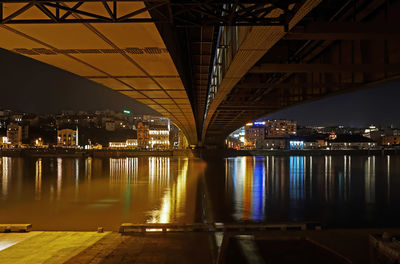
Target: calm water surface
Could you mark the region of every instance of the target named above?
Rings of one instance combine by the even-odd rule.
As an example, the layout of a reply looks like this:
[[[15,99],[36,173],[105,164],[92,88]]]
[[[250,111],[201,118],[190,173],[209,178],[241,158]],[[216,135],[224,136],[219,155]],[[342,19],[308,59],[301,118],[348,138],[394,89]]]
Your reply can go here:
[[[148,157],[111,159],[35,158],[18,158],[0,157],[0,223],[31,222],[35,229],[58,230],[90,230],[101,226],[115,231],[122,222],[143,223],[167,223],[171,222],[186,223],[208,221],[232,222],[239,221],[271,222],[278,221],[317,221],[331,226],[356,227],[400,226],[400,156],[300,156],[280,157],[268,156],[266,157],[237,157],[210,161],[206,162],[198,159],[159,157]]]

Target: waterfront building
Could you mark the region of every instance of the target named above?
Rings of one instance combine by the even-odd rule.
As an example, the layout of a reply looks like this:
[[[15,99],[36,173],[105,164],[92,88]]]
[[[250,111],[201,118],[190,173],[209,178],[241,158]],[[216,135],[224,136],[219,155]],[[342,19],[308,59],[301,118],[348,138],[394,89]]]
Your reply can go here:
[[[265,137],[265,122],[263,121],[258,121],[260,122],[248,123],[246,124],[244,129],[245,133],[245,137],[244,135],[245,141],[245,147],[249,147],[251,148],[256,146],[257,142],[263,140]]]
[[[295,136],[297,131],[297,121],[287,120],[267,120],[265,123],[265,137],[284,137]]]
[[[22,143],[22,139],[27,137],[28,132],[27,131],[28,127],[27,126],[23,126],[17,123],[11,122],[7,127],[7,137],[9,144],[14,145],[21,145]]]
[[[370,126],[364,130],[363,134],[362,134],[363,136],[371,139],[375,139],[376,140],[381,138],[382,134],[382,133],[376,126],[372,125]]]
[[[382,145],[386,146],[399,145],[400,145],[400,135],[397,135],[393,136],[384,136],[382,139]]]
[[[35,139],[34,143],[35,147],[43,147],[44,145],[43,140],[40,136],[39,138]]]
[[[376,147],[377,145],[378,144],[369,138],[359,135],[345,135],[341,134],[343,135],[338,135],[333,139],[327,139],[327,149],[338,149],[342,150],[351,149],[372,149]]]
[[[65,128],[66,129],[61,129],[57,130],[57,144],[58,146],[69,147],[78,146],[78,128],[76,128],[76,130]]]
[[[137,125],[137,144],[139,148],[148,148],[150,138],[149,133],[149,128],[148,124],[140,121]]]
[[[159,125],[153,124],[156,122],[151,123],[143,122],[139,121],[137,125],[137,146],[140,148],[165,149],[169,148],[170,144],[169,133],[169,125]]]
[[[117,149],[126,148],[126,142],[109,142],[109,148],[113,148]]]
[[[138,144],[138,143],[137,139],[127,139],[126,142],[126,147],[129,148],[137,148]]]
[[[150,125],[149,128],[149,138],[150,136],[149,143],[149,147],[153,149],[168,149],[170,145],[169,136],[169,131],[168,126],[162,125]]]
[[[264,138],[266,139],[258,140],[256,143],[256,148],[259,149],[286,149],[287,147],[287,139],[283,138]]]
[[[3,148],[8,148],[9,146],[8,138],[5,136],[1,136],[0,139],[0,147]]]
[[[124,142],[109,142],[109,148],[124,149],[134,149],[138,147],[137,139],[128,139]]]

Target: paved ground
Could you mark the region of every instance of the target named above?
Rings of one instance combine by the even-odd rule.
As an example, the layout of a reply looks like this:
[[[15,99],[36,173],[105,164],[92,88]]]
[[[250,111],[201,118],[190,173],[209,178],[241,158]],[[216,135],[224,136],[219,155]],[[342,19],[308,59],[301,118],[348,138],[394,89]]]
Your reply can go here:
[[[118,234],[113,234],[106,237],[68,261],[68,264],[82,263],[121,264],[128,263],[143,264],[158,263],[162,264],[197,263],[201,264],[212,263],[216,256],[212,248],[215,240],[212,233],[193,232],[191,233],[166,233],[168,234],[152,233],[141,235],[122,236]]]
[[[215,263],[217,255],[215,233],[198,232],[178,233],[152,233],[123,236],[117,233],[73,232],[32,232],[28,233],[14,233],[0,234],[0,248],[0,264],[11,264],[27,263],[31,264],[42,263],[91,264],[158,263],[173,264],[186,263]],[[350,259],[355,263],[369,263],[369,249],[368,238],[369,234],[380,233],[387,231],[396,234],[400,234],[400,229],[363,229],[310,231],[267,231],[247,233],[270,239],[282,237],[300,236],[310,238],[334,250]],[[229,235],[240,234],[233,232]]]
[[[6,233],[0,234],[0,244],[11,245],[0,252],[0,264],[38,264],[42,263],[51,264],[58,264],[63,263],[72,257],[78,254],[83,250],[92,245],[109,233],[83,232],[32,232],[28,233]]]
[[[349,259],[356,264],[361,264],[370,263],[369,238],[369,234],[381,234],[385,231],[394,234],[400,234],[400,229],[332,229],[334,230],[312,231],[269,231],[253,232],[245,233],[261,238],[272,239],[277,238],[275,239],[290,237],[307,237],[335,251],[345,257]],[[237,232],[233,232],[229,235],[234,235],[243,234],[243,232],[239,233]]]
[[[43,232],[30,232],[28,233],[0,233],[0,251],[1,251],[18,243],[19,243],[24,240],[33,236],[35,236]]]

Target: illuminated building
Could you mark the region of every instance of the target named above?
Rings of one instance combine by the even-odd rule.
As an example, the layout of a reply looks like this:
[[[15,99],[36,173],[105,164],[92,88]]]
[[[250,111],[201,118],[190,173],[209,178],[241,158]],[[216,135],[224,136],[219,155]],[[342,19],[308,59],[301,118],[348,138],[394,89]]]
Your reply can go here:
[[[167,149],[170,145],[169,136],[169,126],[165,125],[159,125],[151,124],[144,122],[138,122],[137,129],[137,147],[141,148]]]
[[[126,142],[109,142],[109,148],[119,148],[117,149],[122,148],[126,148]]]
[[[104,147],[100,144],[94,144],[90,146],[91,149],[100,150]]]
[[[138,147],[138,143],[137,139],[128,139],[124,142],[109,142],[109,148],[116,148],[120,149],[121,148],[134,149]]]
[[[328,140],[334,140],[338,137],[337,136],[334,132],[331,132],[331,133],[328,138],[330,139]]]
[[[297,136],[293,136],[286,138],[282,137],[270,138],[266,138],[263,140],[258,141],[256,147],[259,149],[268,149],[272,150],[281,149],[279,150],[285,149],[294,150],[313,149],[317,149],[323,146],[327,145],[326,135],[319,134],[321,135],[304,136],[302,137]]]
[[[40,138],[35,139],[34,143],[35,147],[43,147],[44,146],[43,141],[43,139],[39,137]]]
[[[255,146],[257,141],[263,140],[265,137],[265,121],[261,122],[247,123],[245,126],[245,137],[244,135],[245,141],[245,146],[249,147],[253,147]]]
[[[20,145],[22,142],[22,126],[16,123],[10,123],[7,127],[7,137],[9,144],[14,145]]]
[[[290,140],[289,142],[289,146],[290,150],[300,150],[304,149],[304,141],[300,140]]]
[[[6,136],[2,136],[4,137],[1,137],[0,143],[0,147],[3,148],[8,148],[9,144],[8,139]]]
[[[137,143],[139,148],[147,148],[149,144],[150,137],[149,134],[149,126],[146,124],[148,123],[138,122],[137,127]]]
[[[127,148],[136,148],[138,145],[137,139],[128,139],[127,138],[126,143]]]
[[[170,144],[169,139],[169,130],[167,126],[157,125],[150,125],[149,130],[149,135],[150,139],[149,140],[149,144],[150,148],[161,149],[168,149]]]
[[[341,134],[343,135],[338,135],[333,139],[329,139],[328,137],[327,144],[327,148],[330,149],[371,149],[376,147],[377,145],[374,141],[368,138],[364,137],[360,135],[349,135]]]
[[[70,147],[73,146],[78,146],[78,129],[75,130],[71,129],[61,129],[57,130],[57,145],[60,146]]]
[[[386,146],[395,145],[400,145],[400,135],[395,135],[397,136],[384,136],[382,139],[382,145],[388,145]]]
[[[266,133],[265,136],[268,137],[287,137],[296,135],[297,129],[297,123],[296,121],[286,120],[267,120],[265,123],[265,129]]]
[[[364,131],[363,136],[368,138],[372,138],[370,137],[375,133],[379,133],[379,129],[376,126],[372,125],[370,126],[366,129]]]

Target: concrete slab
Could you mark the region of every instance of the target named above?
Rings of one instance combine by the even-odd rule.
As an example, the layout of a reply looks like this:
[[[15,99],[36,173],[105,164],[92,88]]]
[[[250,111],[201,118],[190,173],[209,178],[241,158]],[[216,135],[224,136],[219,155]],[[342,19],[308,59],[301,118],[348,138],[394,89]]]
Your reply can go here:
[[[43,232],[39,232],[35,231],[37,232],[21,233],[0,233],[0,251],[1,251],[14,245],[28,238],[30,238],[37,235],[42,233]]]
[[[5,264],[16,264],[35,263],[57,264],[65,262],[72,257],[78,254],[82,251],[96,242],[109,233],[83,232],[33,232],[29,233],[23,234],[12,233],[2,234],[0,237],[0,241],[15,241],[13,245],[6,248],[0,252],[0,263]]]
[[[66,264],[95,264],[99,263],[104,264],[155,263],[173,264],[188,263],[198,264],[212,263],[215,258],[215,249],[213,241],[212,233],[200,232],[174,233],[154,233],[138,234],[122,236],[119,234],[114,233],[104,238],[97,243],[83,251],[79,254],[71,259]]]

